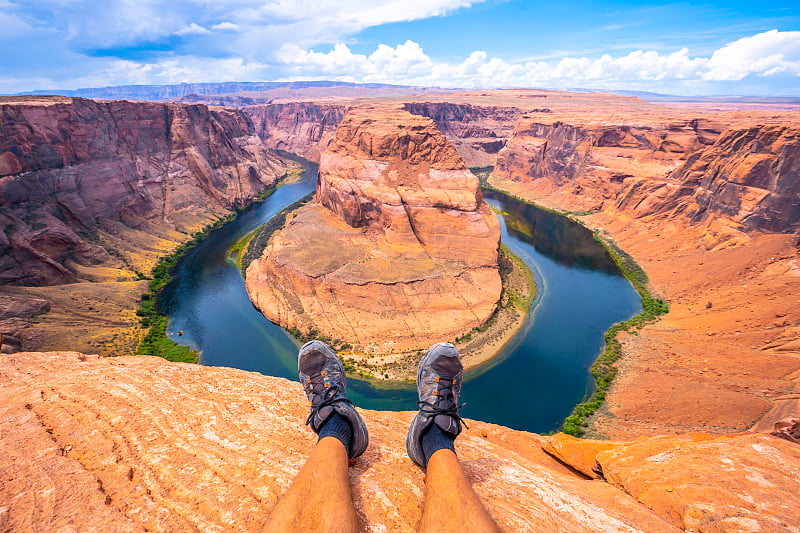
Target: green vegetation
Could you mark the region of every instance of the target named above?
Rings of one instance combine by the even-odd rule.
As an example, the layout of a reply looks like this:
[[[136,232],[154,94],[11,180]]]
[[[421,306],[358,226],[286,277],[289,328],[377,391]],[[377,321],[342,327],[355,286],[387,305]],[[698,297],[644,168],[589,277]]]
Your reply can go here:
[[[598,230],[593,232],[596,241],[607,250],[622,274],[631,282],[641,299],[643,311],[629,320],[615,324],[604,334],[605,347],[602,353],[591,367],[591,372],[597,383],[596,389],[587,400],[577,405],[569,416],[565,419],[561,429],[565,433],[578,437],[585,435],[588,419],[603,405],[608,390],[618,371],[615,363],[622,357],[622,344],[616,337],[621,331],[634,332],[655,321],[669,310],[667,302],[652,295],[649,289],[649,281],[645,272],[632,257],[613,242],[603,237]],[[574,217],[592,214],[595,211],[577,212],[560,211],[536,205],[536,207],[562,216],[566,216],[578,224],[582,222]],[[510,193],[484,184],[483,189],[503,194],[530,205],[535,204]]]
[[[285,223],[287,214],[310,201],[313,197],[313,192],[304,197],[283,209],[265,224],[256,229],[247,241],[247,243],[240,255],[240,267],[243,274],[249,265],[256,259],[261,256],[268,243],[271,236],[275,231],[283,227]]]
[[[611,255],[623,275],[630,281],[641,297],[643,311],[629,320],[615,324],[604,334],[605,346],[604,351],[592,366],[591,371],[597,383],[597,388],[589,399],[577,405],[563,423],[562,432],[581,438],[585,433],[585,428],[588,424],[587,419],[599,409],[605,400],[607,392],[618,371],[615,363],[622,357],[622,346],[616,335],[623,331],[638,331],[647,324],[654,322],[659,316],[668,313],[668,304],[664,300],[653,297],[649,290],[647,275],[631,256],[622,250],[614,243],[602,237],[596,230],[593,236]]]
[[[521,294],[514,288],[510,286],[504,288],[508,298],[506,306],[512,306],[526,313],[531,310],[533,300],[535,299],[537,292],[536,284],[533,273],[523,260],[511,252],[505,245],[501,245],[501,269],[503,257],[507,261],[513,262],[525,275],[527,286],[527,295]]]
[[[196,246],[207,237],[210,232],[236,219],[248,206],[237,207],[234,212],[219,218],[201,230],[194,233],[189,240],[181,244],[169,254],[159,259],[151,274],[147,293],[142,294],[139,309],[135,312],[140,318],[140,323],[143,328],[150,328],[136,349],[136,354],[159,356],[171,361],[197,363],[199,359],[196,351],[176,343],[166,335],[166,329],[168,320],[158,305],[158,298],[163,288],[171,279],[177,265],[186,252]],[[275,188],[262,190],[250,204],[266,199],[274,192]]]
[[[228,259],[234,263],[242,272],[244,272],[243,261],[248,245],[260,228],[256,228],[256,229],[248,233],[228,249]]]
[[[502,282],[501,304],[497,307],[487,322],[475,328],[454,340],[456,344],[471,341],[473,334],[485,332],[496,323],[499,311],[503,308],[514,307],[519,310],[526,313],[530,311],[532,303],[536,296],[536,283],[532,272],[527,266],[524,261],[509,250],[506,246],[501,244],[498,260]],[[528,287],[526,295],[510,285],[510,279],[511,273],[516,266],[524,273]]]
[[[488,187],[488,179],[494,169],[494,166],[488,166],[484,167],[469,167],[469,169],[478,179],[481,187],[484,188]]]

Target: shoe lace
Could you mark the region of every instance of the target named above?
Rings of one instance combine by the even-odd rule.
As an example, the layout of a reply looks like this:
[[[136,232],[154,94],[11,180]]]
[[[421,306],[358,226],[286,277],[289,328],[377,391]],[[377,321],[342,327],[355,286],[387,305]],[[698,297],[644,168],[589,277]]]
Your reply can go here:
[[[462,417],[458,414],[458,410],[467,404],[463,403],[458,406],[454,400],[453,390],[454,380],[445,378],[439,378],[436,399],[434,403],[427,401],[417,401],[418,409],[433,416],[441,414],[449,416],[461,423],[468,429],[470,429]]]
[[[332,383],[330,387],[324,387],[323,377],[319,372],[310,378],[311,387],[310,391],[313,395],[311,410],[305,424],[309,425],[319,410],[326,406],[329,406],[339,402],[345,402],[352,403],[348,399],[341,397],[335,397],[336,393],[339,389],[338,385]]]

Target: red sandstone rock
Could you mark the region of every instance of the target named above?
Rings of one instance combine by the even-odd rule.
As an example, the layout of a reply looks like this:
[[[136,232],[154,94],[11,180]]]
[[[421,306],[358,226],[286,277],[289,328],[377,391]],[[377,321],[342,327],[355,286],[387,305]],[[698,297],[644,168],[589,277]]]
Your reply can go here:
[[[800,212],[797,208],[800,197],[800,129],[787,126],[756,126],[744,129],[731,129],[723,133],[713,145],[695,153],[688,161],[660,183],[655,183],[643,190],[633,184],[624,192],[619,202],[621,208],[635,208],[639,215],[660,214],[686,217],[689,223],[695,224],[720,218],[727,219],[748,229],[760,229],[776,232],[791,232],[800,229]],[[644,209],[640,206],[644,198],[653,194],[658,189],[659,201]]]
[[[465,168],[462,160],[429,119],[394,110],[370,109],[352,111],[342,122],[333,141],[321,159],[316,203],[301,208],[273,238],[262,256],[247,269],[247,289],[253,301],[266,316],[280,325],[307,333],[314,330],[327,337],[346,341],[364,351],[381,353],[425,348],[434,342],[452,339],[487,321],[498,303],[502,289],[497,264],[500,225],[482,199],[477,179]]]
[[[253,122],[256,134],[260,136],[267,147],[294,153],[312,161],[318,162],[321,154],[333,138],[337,127],[347,109],[346,105],[326,104],[312,102],[293,102],[287,103],[245,107],[241,110],[248,115]]]
[[[103,358],[73,353],[23,353],[0,357],[0,463],[4,477],[0,487],[0,530],[17,532],[86,529],[122,531],[165,530],[255,531],[262,527],[279,497],[284,493],[317,440],[304,424],[309,406],[298,383],[239,370],[173,363],[147,356]],[[540,447],[560,437],[545,437],[469,420],[469,427],[455,442],[465,473],[503,531],[592,532],[676,532],[688,527],[695,531],[792,531],[800,519],[796,504],[798,445],[763,434],[720,437],[681,436],[617,443],[619,447],[597,454],[607,480],[587,480],[547,456]],[[360,411],[370,429],[370,447],[349,471],[360,526],[366,531],[414,531],[421,514],[425,488],[422,472],[405,455],[404,437],[413,413]]]
[[[190,105],[117,101],[102,102],[80,99],[38,98],[29,102],[0,103],[0,227],[0,284],[44,285],[71,282],[85,275],[86,267],[110,267],[119,270],[119,276],[134,276],[130,268],[145,272],[150,269],[140,254],[169,247],[234,206],[238,205],[273,183],[284,170],[283,163],[264,147],[246,116],[238,111],[213,110],[201,105]]]
[[[724,436],[698,434],[640,439],[631,443],[573,439],[561,434],[546,439],[543,449],[571,466],[581,469],[592,456],[603,478],[632,496],[659,515],[670,520],[681,529],[695,531],[791,531],[798,519],[790,488],[800,480],[791,465],[800,461],[800,446],[761,433]]]

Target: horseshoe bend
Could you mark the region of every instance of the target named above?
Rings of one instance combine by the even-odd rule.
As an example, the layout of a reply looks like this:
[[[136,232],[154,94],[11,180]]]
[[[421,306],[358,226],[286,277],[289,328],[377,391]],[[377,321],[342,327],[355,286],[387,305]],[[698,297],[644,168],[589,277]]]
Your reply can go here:
[[[260,528],[313,447],[314,435],[303,427],[308,405],[297,382],[240,370],[172,362],[149,356],[162,341],[142,342],[160,324],[151,289],[159,259],[208,234],[201,230],[291,178],[296,166],[283,148],[319,162],[319,177],[313,200],[286,213],[285,224],[268,230],[242,282],[267,319],[305,335],[315,334],[407,371],[430,343],[455,339],[485,325],[504,303],[499,221],[484,200],[480,183],[565,214],[591,229],[627,266],[639,264],[638,282],[669,305],[669,313],[607,338],[618,354],[601,407],[582,422],[587,438],[536,435],[474,420],[456,444],[468,477],[500,527],[507,531],[792,531],[800,521],[796,500],[800,402],[800,111],[782,105],[698,102],[677,106],[610,94],[523,90],[494,90],[442,94],[312,97],[255,105],[233,95],[197,103],[102,101],[61,97],[4,97],[0,102],[0,280],[1,386],[0,391],[0,530],[252,530]],[[349,473],[358,517],[363,529],[413,531],[422,513],[423,477],[401,450],[412,413],[361,410],[374,440]]]
[[[415,353],[442,339],[453,340],[488,322],[501,300],[501,281],[498,264],[500,230],[498,220],[483,200],[477,177],[468,171],[460,157],[430,119],[397,109],[366,108],[350,111],[338,126],[336,136],[321,157],[315,200],[288,215],[285,227],[272,235],[263,255],[246,269],[247,287],[255,305],[271,320],[307,336],[312,331],[325,338],[341,340],[352,346],[354,352],[377,354]],[[407,376],[414,376],[416,360],[407,365]]]

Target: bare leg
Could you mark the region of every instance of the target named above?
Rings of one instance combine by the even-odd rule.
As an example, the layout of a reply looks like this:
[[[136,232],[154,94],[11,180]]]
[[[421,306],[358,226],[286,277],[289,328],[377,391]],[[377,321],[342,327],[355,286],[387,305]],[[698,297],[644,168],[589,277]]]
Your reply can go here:
[[[478,532],[483,533],[499,532],[499,529],[478,497],[464,473],[455,453],[448,449],[440,449],[431,455],[427,465],[427,484],[424,508],[418,531],[422,533],[430,532],[441,533],[453,532],[458,533]]]
[[[349,533],[358,531],[358,524],[349,484],[347,449],[338,439],[324,436],[318,443],[288,490],[275,506],[267,522],[266,532],[296,532],[300,531],[334,533]]]

